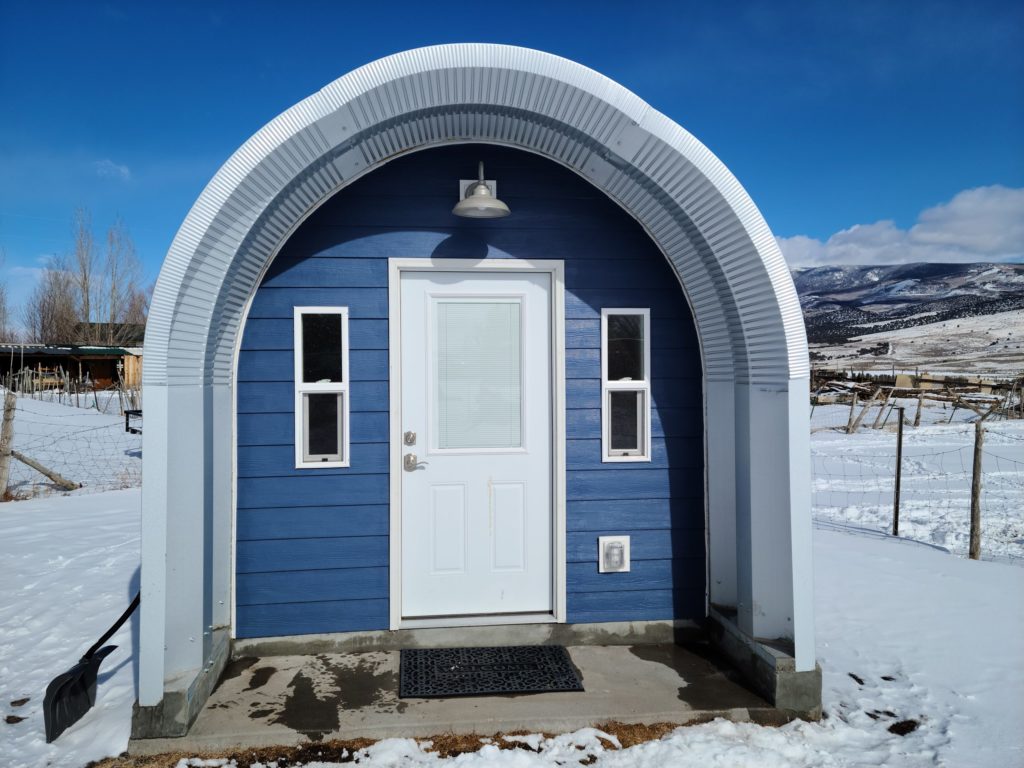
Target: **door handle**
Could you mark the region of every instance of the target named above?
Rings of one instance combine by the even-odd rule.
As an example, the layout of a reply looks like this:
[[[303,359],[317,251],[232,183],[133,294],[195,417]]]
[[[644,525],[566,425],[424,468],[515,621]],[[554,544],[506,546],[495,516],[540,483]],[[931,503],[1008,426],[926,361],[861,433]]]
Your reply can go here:
[[[406,471],[415,471],[420,463],[417,458],[417,455],[413,453],[406,453],[403,458],[403,466]]]

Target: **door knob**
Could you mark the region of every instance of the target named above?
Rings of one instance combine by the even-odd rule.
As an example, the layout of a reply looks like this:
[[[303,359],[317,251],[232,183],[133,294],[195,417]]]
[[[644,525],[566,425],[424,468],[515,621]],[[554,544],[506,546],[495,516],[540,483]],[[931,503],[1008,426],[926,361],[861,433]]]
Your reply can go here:
[[[404,454],[403,463],[404,469],[407,471],[414,471],[417,467],[418,463],[416,454],[410,453]]]

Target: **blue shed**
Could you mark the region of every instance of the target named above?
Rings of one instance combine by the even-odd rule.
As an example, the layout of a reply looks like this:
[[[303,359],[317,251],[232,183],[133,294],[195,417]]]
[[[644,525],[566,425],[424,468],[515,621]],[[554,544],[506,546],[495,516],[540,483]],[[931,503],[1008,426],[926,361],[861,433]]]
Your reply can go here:
[[[141,663],[137,733],[175,736],[192,721],[236,643],[258,639],[520,624],[591,625],[638,633],[653,625],[716,621],[736,656],[770,638],[790,655],[789,673],[814,674],[810,552],[806,344],[795,290],[771,233],[740,185],[701,143],[625,89],[572,62],[539,52],[499,45],[448,45],[396,54],[343,77],[265,126],[228,161],[200,197],[174,241],[157,284],[146,338]]]

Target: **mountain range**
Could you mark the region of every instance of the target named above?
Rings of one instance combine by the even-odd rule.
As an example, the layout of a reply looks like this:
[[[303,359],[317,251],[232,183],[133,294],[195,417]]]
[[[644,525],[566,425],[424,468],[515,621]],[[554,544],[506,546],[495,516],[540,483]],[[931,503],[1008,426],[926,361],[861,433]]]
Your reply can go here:
[[[1024,264],[988,263],[951,264],[927,263],[913,263],[897,265],[860,266],[826,266],[794,269],[792,274],[801,303],[810,343],[837,344],[865,334],[890,331],[949,320],[1024,309]]]

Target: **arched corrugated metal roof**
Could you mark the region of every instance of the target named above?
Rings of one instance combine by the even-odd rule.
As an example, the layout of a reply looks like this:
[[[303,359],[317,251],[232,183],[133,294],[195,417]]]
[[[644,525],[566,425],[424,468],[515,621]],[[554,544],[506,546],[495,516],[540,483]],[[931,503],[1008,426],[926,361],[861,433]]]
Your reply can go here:
[[[247,141],[222,167],[197,200],[171,245],[154,292],[145,344],[144,383],[159,385],[229,382],[235,345],[244,308],[264,269],[288,235],[316,207],[344,185],[403,152],[454,141],[492,142],[537,152],[571,168],[605,191],[645,227],[676,269],[695,313],[708,379],[770,384],[808,376],[806,340],[799,302],[789,272],[769,228],[745,191],[720,161],[692,135],[621,86],[594,71],[563,58],[530,49],[492,44],[452,44],[416,49],[380,59],[342,77],[280,115]]]

